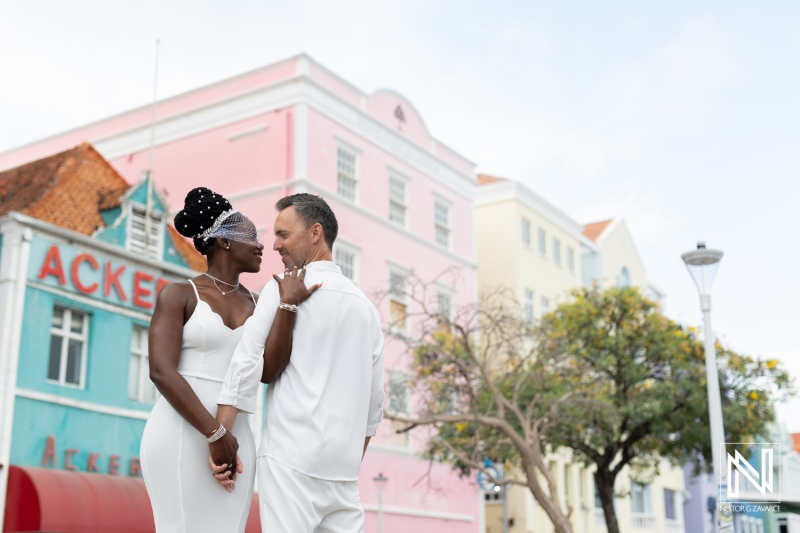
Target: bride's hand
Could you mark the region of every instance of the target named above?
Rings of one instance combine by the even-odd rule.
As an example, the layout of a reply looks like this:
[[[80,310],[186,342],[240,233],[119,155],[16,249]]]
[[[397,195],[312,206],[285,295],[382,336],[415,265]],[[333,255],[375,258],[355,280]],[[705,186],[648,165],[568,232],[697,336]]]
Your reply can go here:
[[[226,465],[228,464],[216,465],[209,454],[208,463],[211,468],[213,476],[220,485],[222,485],[225,490],[230,493],[235,489],[235,481],[233,478],[231,469]],[[236,458],[236,473],[242,473],[243,471],[242,463],[237,453]]]
[[[307,288],[304,282],[304,279],[307,271],[304,267],[299,273],[296,265],[291,271],[287,269],[282,278],[274,274],[273,277],[279,285],[280,301],[285,304],[298,305],[308,299],[315,291],[321,287],[322,283],[316,284]]]

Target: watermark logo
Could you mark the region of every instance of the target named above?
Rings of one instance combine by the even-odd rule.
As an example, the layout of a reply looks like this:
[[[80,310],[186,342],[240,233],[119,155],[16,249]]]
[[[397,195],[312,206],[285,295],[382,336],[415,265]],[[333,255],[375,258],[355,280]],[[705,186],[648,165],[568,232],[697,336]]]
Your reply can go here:
[[[750,444],[736,443],[725,443],[721,454],[724,459],[719,483],[720,487],[720,502],[726,502],[740,504],[761,504],[780,503],[780,476],[775,476],[776,468],[775,458],[780,458],[780,443],[754,443]],[[732,454],[727,451],[730,447],[734,448]]]

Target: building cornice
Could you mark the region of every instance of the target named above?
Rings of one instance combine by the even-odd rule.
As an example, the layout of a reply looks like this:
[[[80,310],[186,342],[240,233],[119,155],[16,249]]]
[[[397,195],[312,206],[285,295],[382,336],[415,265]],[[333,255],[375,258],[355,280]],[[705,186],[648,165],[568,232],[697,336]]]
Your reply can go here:
[[[583,226],[525,186],[518,182],[510,180],[504,180],[480,186],[477,191],[475,203],[476,207],[512,200],[516,201],[547,219],[551,222],[578,239],[582,236]]]

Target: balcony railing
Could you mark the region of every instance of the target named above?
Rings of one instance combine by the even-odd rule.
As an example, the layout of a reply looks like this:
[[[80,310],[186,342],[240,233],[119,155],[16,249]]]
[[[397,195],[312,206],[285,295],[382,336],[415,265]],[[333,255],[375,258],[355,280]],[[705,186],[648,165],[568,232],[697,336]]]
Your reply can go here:
[[[685,529],[684,524],[678,521],[674,520],[666,519],[665,524],[665,533],[685,533]]]
[[[638,529],[647,530],[654,529],[656,525],[656,520],[655,516],[651,513],[638,513],[634,512],[632,515],[632,525],[634,529]]]
[[[605,517],[604,512],[602,508],[595,508],[594,511],[594,521],[595,525],[606,525]]]

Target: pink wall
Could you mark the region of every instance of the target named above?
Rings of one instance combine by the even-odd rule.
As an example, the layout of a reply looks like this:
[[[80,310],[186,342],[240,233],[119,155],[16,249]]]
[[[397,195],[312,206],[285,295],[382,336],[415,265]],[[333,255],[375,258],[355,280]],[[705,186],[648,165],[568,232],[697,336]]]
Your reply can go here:
[[[474,300],[476,276],[470,263],[474,257],[472,204],[471,200],[324,115],[308,105],[308,124],[298,124],[296,108],[290,107],[242,120],[156,147],[154,173],[158,189],[166,189],[170,208],[177,211],[190,188],[204,185],[229,197],[234,207],[247,214],[262,231],[262,239],[267,248],[261,273],[242,279],[250,289],[259,290],[282,266],[276,253],[271,251],[276,199],[301,190],[320,194],[328,201],[339,219],[341,239],[360,248],[358,284],[369,298],[388,290],[389,262],[408,268],[422,281],[432,281],[455,266],[460,270],[438,280],[455,289],[454,304],[465,305]],[[386,514],[384,531],[447,532],[479,532],[479,499],[474,480],[460,479],[445,465],[429,463],[411,455],[408,449],[390,448],[386,421],[365,460],[361,478],[362,501],[367,505],[376,503],[372,478],[379,472],[390,478],[384,504],[389,507],[473,516],[475,520],[469,522]],[[196,108],[296,75],[294,59],[170,99],[159,106],[161,116]],[[146,110],[136,110],[0,157],[0,166],[13,166],[73,145],[130,129],[150,120]],[[369,99],[369,112],[396,132],[395,106],[400,102],[407,119],[400,134],[430,154],[431,140],[423,122],[407,101],[393,91],[379,91]],[[357,207],[336,195],[336,161],[337,137],[359,149],[359,199]],[[405,230],[388,223],[388,167],[408,177],[408,226]],[[450,201],[452,242],[449,252],[436,247],[434,229],[434,193]],[[311,62],[310,75],[358,109],[361,97],[360,92]],[[112,164],[131,184],[138,181],[149,163],[147,150],[112,160]],[[295,132],[307,131],[307,182],[290,188],[286,183],[295,177]],[[401,342],[388,341],[386,351],[386,368],[407,370],[409,361]],[[473,165],[458,155],[445,150],[443,162],[471,177]],[[424,433],[414,429],[411,448],[419,450]],[[388,319],[388,298],[376,302],[384,320]],[[260,128],[266,129],[234,140],[230,137]],[[368,531],[374,530],[374,513],[368,513]]]
[[[14,167],[27,162],[71,148],[83,142],[95,142],[113,134],[148,125],[151,121],[151,106],[145,106],[32,143],[0,154],[0,170]],[[162,119],[175,115],[247,92],[294,76],[296,69],[295,60],[291,59],[238,76],[158,102],[156,117]]]

